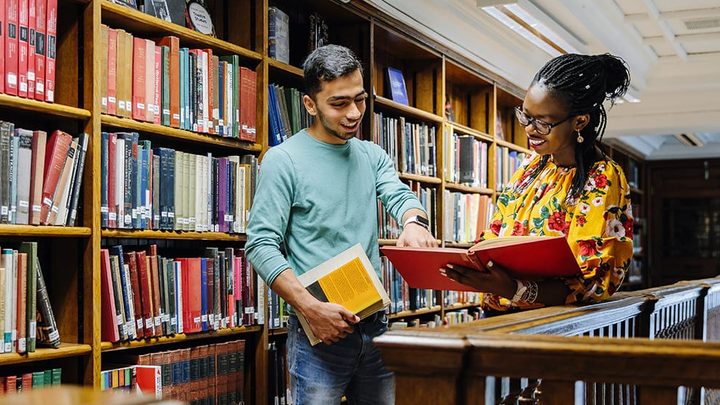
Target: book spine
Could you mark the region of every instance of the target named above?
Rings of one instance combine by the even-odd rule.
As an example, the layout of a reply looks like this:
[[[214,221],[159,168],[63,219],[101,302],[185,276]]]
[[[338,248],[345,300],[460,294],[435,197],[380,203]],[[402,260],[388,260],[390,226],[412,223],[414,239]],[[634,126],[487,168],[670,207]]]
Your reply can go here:
[[[38,310],[40,314],[38,327],[38,339],[40,344],[55,348],[60,348],[60,337],[48,294],[39,261],[36,256],[37,282],[37,296]]]
[[[46,22],[47,26],[47,48],[45,69],[45,101],[54,102],[54,96],[56,73],[55,64],[56,66],[57,36],[57,25],[58,7],[57,0],[47,0],[47,17]]]
[[[82,182],[86,155],[89,140],[89,136],[85,133],[82,133],[79,139],[78,152],[75,175],[72,181],[72,192],[70,202],[68,206],[68,216],[65,225],[70,226],[75,226],[77,217],[77,210],[79,202],[80,190]],[[105,202],[105,210],[107,210],[107,202]]]

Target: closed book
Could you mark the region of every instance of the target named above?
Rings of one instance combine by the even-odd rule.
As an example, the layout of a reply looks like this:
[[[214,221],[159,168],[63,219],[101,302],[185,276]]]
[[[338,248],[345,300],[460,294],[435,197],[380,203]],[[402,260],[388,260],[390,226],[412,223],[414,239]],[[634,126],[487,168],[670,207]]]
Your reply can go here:
[[[25,98],[28,96],[28,80],[27,73],[28,61],[29,31],[28,0],[19,0],[18,7],[18,96]]]
[[[18,252],[26,255],[26,320],[25,324],[26,328],[26,348],[27,352],[34,352],[36,348],[36,329],[37,291],[37,274],[38,270],[36,258],[37,258],[37,242],[22,242]]]
[[[35,36],[35,91],[34,96],[36,100],[45,101],[45,95],[46,62],[47,44],[47,0],[35,0],[36,10],[35,8],[36,17]]]
[[[138,266],[136,252],[125,253],[125,263],[128,265],[130,278],[130,286],[132,290],[133,309],[135,326],[138,337],[144,336],[144,327],[143,310],[141,302],[141,295],[142,293],[138,273]]]
[[[39,314],[37,326],[37,344],[44,346],[55,348],[59,348],[61,343],[59,331],[57,325],[51,305],[48,292],[45,283],[41,267],[38,258],[35,256],[37,275],[36,274],[37,282],[37,306]]]
[[[44,175],[44,167],[46,151],[47,135],[44,131],[34,131],[32,141],[32,151],[30,181],[30,202],[29,223],[33,225],[40,225]]]
[[[63,197],[67,195],[66,187],[75,163],[75,155],[77,148],[77,140],[74,138],[66,151],[65,163],[62,165],[62,169],[58,178],[56,187],[54,192],[50,198],[50,208],[46,220],[40,222],[45,225],[55,225],[60,211],[64,204]]]
[[[5,38],[7,29],[6,28],[6,0],[0,0],[0,56],[5,57],[5,44],[6,38]],[[5,93],[5,64],[0,62],[0,93]]]
[[[16,295],[16,320],[17,338],[15,351],[18,353],[25,353],[27,350],[27,295],[27,253],[17,253],[17,281],[16,286],[17,290]]]
[[[109,55],[109,28],[106,24],[101,24],[100,69],[100,81],[101,109],[101,113],[106,114],[108,113],[108,88],[109,66],[108,57]],[[108,51],[104,52],[101,50],[108,50]]]
[[[155,96],[155,43],[151,40],[145,38],[145,79],[144,83],[145,87],[145,100],[146,104],[144,121],[151,122],[155,122],[155,106],[154,102]]]
[[[19,45],[18,41],[19,7],[19,0],[5,0],[5,24],[4,28],[5,50],[4,58],[5,72],[5,93],[11,95],[18,95],[18,73]]]
[[[101,249],[101,253],[100,257],[101,261],[101,337],[102,341],[111,342],[116,342],[120,340],[120,333],[122,323],[117,320],[122,316],[115,304],[115,297],[114,288],[112,280],[109,251],[106,249]]]
[[[130,337],[128,333],[127,325],[126,321],[125,302],[123,294],[121,276],[119,257],[115,254],[111,253],[109,258],[110,260],[110,266],[112,281],[114,292],[116,310],[118,314],[117,319],[120,337],[121,340],[126,340]]]
[[[516,236],[490,239],[479,243],[468,249],[444,248],[426,248],[382,247],[381,251],[392,263],[410,287],[460,291],[477,291],[471,287],[456,282],[442,275],[438,270],[448,264],[453,264],[485,271],[488,262],[507,271],[513,278],[530,279],[539,279],[551,277],[568,277],[580,275],[580,268],[570,247],[563,236],[552,237],[544,236]]]
[[[107,50],[107,58],[103,57],[107,60],[107,68],[103,70],[107,70],[106,85],[106,89],[107,105],[106,112],[111,115],[118,115],[117,104],[117,79],[118,71],[117,67],[118,37],[118,31],[108,27]]]
[[[20,224],[29,224],[30,218],[30,205],[32,153],[33,134],[32,131],[21,129],[16,129],[16,135],[19,139],[18,160],[17,185],[17,210],[15,223]]]
[[[151,290],[153,306],[153,323],[155,335],[159,336],[163,335],[162,321],[163,317],[163,312],[161,300],[161,289],[158,265],[156,256],[151,256],[149,261],[147,270],[152,282],[152,290]]]
[[[12,134],[14,131],[14,124],[9,122],[0,121],[0,179],[4,179],[0,183],[0,223],[9,223],[10,207],[10,190],[11,188],[8,180],[10,177],[10,164],[11,142]]]
[[[146,43],[146,39],[134,37],[132,44],[132,100],[131,104],[132,118],[141,121],[145,121],[147,117],[146,108],[146,79],[147,81],[146,71],[147,65],[146,60],[147,56]]]
[[[87,133],[82,133],[79,137],[77,154],[76,159],[76,166],[71,185],[72,189],[69,198],[69,202],[67,210],[67,219],[65,225],[70,226],[75,226],[77,219],[77,212],[79,203],[80,191],[82,184],[85,163],[86,159],[89,137]]]
[[[140,290],[141,297],[142,315],[144,326],[144,337],[150,337],[155,335],[154,319],[153,286],[151,277],[148,268],[148,258],[145,252],[139,251],[137,253]]]
[[[171,62],[170,47],[165,45],[160,46],[161,54],[161,77],[160,81],[161,85],[161,124],[167,126],[171,126],[171,100],[170,77],[171,77],[170,66]]]
[[[36,79],[35,70],[36,59],[35,50],[37,18],[37,11],[36,0],[27,0],[28,14],[28,49],[27,72],[27,96],[30,100],[35,98]]]
[[[57,0],[47,0],[46,36],[47,40],[46,48],[45,69],[45,101],[54,102],[54,95],[56,75],[57,32],[58,8]]]
[[[44,171],[44,178],[42,192],[40,219],[40,224],[47,224],[49,215],[53,204],[53,198],[56,192],[57,186],[65,165],[72,140],[70,135],[62,131],[56,130],[52,134],[49,140],[45,156]]]

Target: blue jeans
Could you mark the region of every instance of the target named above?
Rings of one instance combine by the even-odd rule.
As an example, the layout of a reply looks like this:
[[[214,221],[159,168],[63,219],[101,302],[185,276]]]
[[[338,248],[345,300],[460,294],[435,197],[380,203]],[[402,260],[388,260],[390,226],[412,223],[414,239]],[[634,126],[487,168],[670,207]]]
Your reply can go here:
[[[387,331],[387,318],[382,311],[365,319],[354,327],[354,332],[338,342],[331,345],[320,343],[315,346],[311,346],[300,324],[295,316],[290,316],[288,328],[288,359],[292,397],[296,405],[317,405],[339,404],[344,394],[351,405],[392,405],[395,401],[395,384],[394,375],[384,367],[379,351],[372,342],[373,338]]]

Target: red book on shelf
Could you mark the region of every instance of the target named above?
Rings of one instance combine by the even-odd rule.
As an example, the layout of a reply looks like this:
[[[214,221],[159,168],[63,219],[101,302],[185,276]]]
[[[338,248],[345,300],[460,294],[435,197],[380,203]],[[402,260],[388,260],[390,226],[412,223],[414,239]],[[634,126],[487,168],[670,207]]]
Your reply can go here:
[[[163,38],[157,43],[162,46],[169,46],[170,50],[169,60],[170,62],[170,75],[170,127],[179,128],[180,124],[180,60],[179,51],[180,47],[179,38],[172,36],[168,36]]]
[[[256,138],[256,131],[255,127],[256,117],[256,72],[244,67],[240,67],[240,87],[241,91],[240,114],[240,139],[255,142]]]
[[[132,118],[141,121],[145,121],[146,117],[146,83],[146,43],[144,38],[133,38],[132,59],[132,103],[131,108],[132,114]]]
[[[151,292],[152,296],[154,319],[153,317],[154,327],[155,336],[163,336],[162,323],[162,312],[160,294],[160,285],[161,281],[159,276],[157,255],[153,256],[149,256],[147,262],[147,270],[149,274],[149,277],[152,281],[152,288]]]
[[[213,101],[213,92],[216,86],[215,81],[216,71],[213,67],[213,56],[212,49],[204,49],[206,62],[205,69],[207,75],[206,79],[207,81],[207,87],[204,91],[206,96],[207,103],[206,107],[208,112],[207,116],[208,118],[205,123],[206,131],[211,134],[215,134],[215,126],[213,125],[214,111],[215,106]]]
[[[202,329],[201,315],[202,317],[201,292],[201,267],[200,258],[182,258],[177,260],[182,263],[183,313],[183,325],[185,333],[200,332]]]
[[[27,96],[30,100],[35,98],[36,77],[35,72],[36,57],[35,52],[36,35],[37,15],[36,0],[28,0],[28,50],[27,73]]]
[[[5,46],[6,24],[6,0],[0,0],[0,56],[4,58],[5,54]],[[5,65],[4,60],[0,65],[0,93],[5,93]]]
[[[35,0],[36,10],[36,18],[35,59],[35,91],[34,96],[36,100],[45,101],[45,95],[46,60],[47,44],[47,0]]]
[[[381,247],[381,251],[390,261],[411,287],[441,290],[477,291],[471,287],[456,282],[440,274],[439,269],[449,263],[477,269],[481,268],[480,263],[486,264],[492,260],[493,265],[506,269],[514,278],[537,279],[552,277],[567,277],[580,274],[580,268],[564,236],[551,237],[531,236],[512,237],[490,239],[479,243],[469,249],[443,248],[429,248]]]
[[[46,33],[47,41],[46,45],[45,82],[45,101],[54,102],[54,94],[56,75],[56,71],[57,33],[57,23],[58,9],[57,0],[47,0],[46,7],[47,18],[46,19]]]
[[[5,70],[5,94],[18,95],[18,83],[19,45],[18,41],[19,7],[19,0],[6,0],[5,7],[5,22],[4,26],[5,52],[4,56]]]
[[[28,79],[27,75],[28,59],[29,26],[28,7],[28,0],[19,0],[18,17],[19,15],[18,24],[18,94],[20,97],[27,98],[28,92]]]
[[[101,249],[101,341],[116,342],[120,340],[117,321],[114,293],[110,266],[109,253],[108,249]]]
[[[162,49],[159,45],[154,48],[154,72],[153,106],[154,108],[153,122],[156,124],[161,124],[162,112],[162,94],[163,90],[162,75]]]
[[[155,260],[155,256],[147,256],[145,252],[139,251],[137,253],[139,277],[141,305],[142,305],[142,314],[144,325],[144,337],[150,337],[155,335],[154,318],[153,314],[154,308],[152,297],[152,284],[148,270],[148,258],[151,260]]]
[[[151,40],[145,38],[145,80],[144,84],[145,90],[145,103],[144,121],[151,122],[155,122],[155,106],[154,102],[155,96],[155,48],[156,48],[155,43]]]
[[[129,265],[130,281],[133,298],[134,311],[136,327],[138,337],[144,336],[144,325],[143,308],[141,302],[141,289],[139,281],[138,264],[136,252],[132,252],[125,253],[125,263]]]
[[[44,174],[45,174],[43,184],[40,217],[40,223],[47,223],[48,218],[52,204],[59,178],[63,170],[67,158],[68,150],[72,141],[72,137],[68,134],[59,130],[52,132],[45,155]]]
[[[151,365],[136,365],[135,367],[137,388],[144,394],[157,399],[161,399],[163,394],[161,366]]]

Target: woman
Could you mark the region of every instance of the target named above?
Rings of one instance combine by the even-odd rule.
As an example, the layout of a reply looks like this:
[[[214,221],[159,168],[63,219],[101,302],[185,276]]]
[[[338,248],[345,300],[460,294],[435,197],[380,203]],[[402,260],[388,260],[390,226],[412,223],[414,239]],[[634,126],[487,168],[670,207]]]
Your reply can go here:
[[[632,218],[627,181],[619,165],[605,156],[597,146],[605,130],[607,117],[603,103],[607,98],[612,102],[626,92],[630,79],[628,70],[623,60],[612,55],[587,55],[567,54],[552,59],[535,76],[528,90],[522,106],[516,108],[516,117],[526,131],[529,145],[535,152],[525,160],[497,200],[497,209],[490,229],[483,233],[481,240],[503,236],[532,235],[564,235],[582,269],[579,277],[536,281],[512,279],[503,269],[493,266],[491,271],[481,272],[450,264],[443,269],[447,277],[485,292],[483,307],[501,311],[513,308],[529,308],[567,303],[600,301],[612,295],[621,284],[632,259]]]

